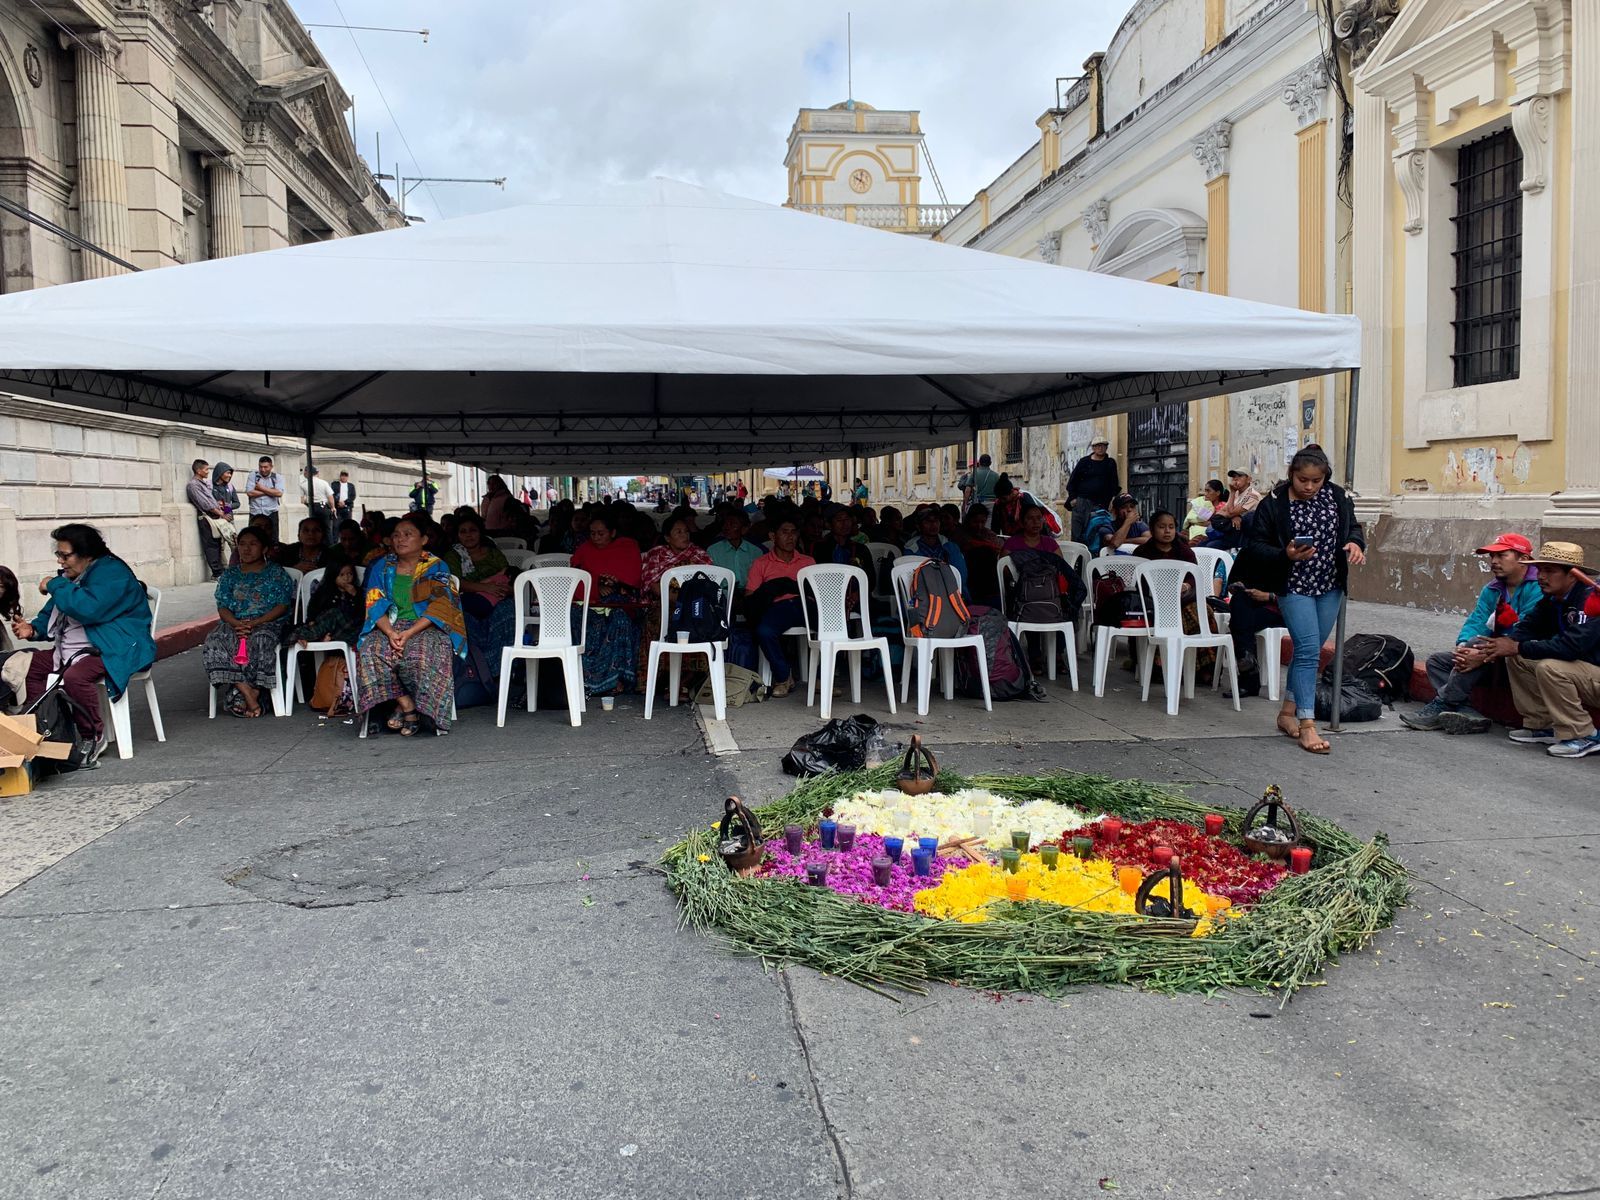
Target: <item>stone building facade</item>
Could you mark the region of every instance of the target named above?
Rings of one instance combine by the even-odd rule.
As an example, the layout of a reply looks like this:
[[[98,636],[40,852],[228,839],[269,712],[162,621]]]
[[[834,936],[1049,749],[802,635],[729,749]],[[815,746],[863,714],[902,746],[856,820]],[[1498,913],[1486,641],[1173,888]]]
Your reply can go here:
[[[281,0],[0,0],[0,199],[0,290],[11,292],[124,273],[117,261],[151,269],[397,227],[401,217],[356,151],[344,116],[352,103],[289,5]],[[262,453],[274,454],[285,477],[298,480],[305,450],[173,423],[110,416],[12,397],[0,397],[0,559],[28,580],[54,567],[47,531],[62,520],[92,519],[149,583],[166,587],[207,578],[191,511],[182,499],[191,458],[223,459],[248,469]],[[325,479],[349,468],[368,506],[395,509],[416,479],[417,465],[327,451],[315,455]],[[91,252],[73,238],[102,247],[112,258]]]
[[[1365,326],[1355,482],[1376,555],[1354,584],[1357,597],[1452,607],[1467,602],[1482,582],[1473,549],[1499,527],[1582,542],[1600,559],[1600,242],[1577,233],[1595,227],[1593,168],[1600,160],[1600,2],[1564,0],[1138,0],[1115,35],[1037,120],[1032,144],[934,236],[957,245],[1291,306],[1360,315]],[[1041,497],[1060,499],[1066,472],[1096,434],[1107,436],[1132,490],[1147,502],[1173,506],[1234,466],[1272,482],[1296,447],[1316,440],[1343,464],[1349,381],[1338,375],[1090,422],[984,432],[979,444],[829,464],[834,477],[866,475],[876,503],[956,499],[956,479],[976,448]]]

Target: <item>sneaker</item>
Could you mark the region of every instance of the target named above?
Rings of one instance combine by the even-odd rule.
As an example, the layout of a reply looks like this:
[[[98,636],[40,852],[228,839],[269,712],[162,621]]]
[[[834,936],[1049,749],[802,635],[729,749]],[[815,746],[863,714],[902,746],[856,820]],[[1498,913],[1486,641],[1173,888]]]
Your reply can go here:
[[[1487,733],[1492,725],[1490,719],[1468,705],[1460,709],[1442,714],[1440,727],[1445,734],[1456,735]]]
[[[1548,746],[1547,751],[1550,755],[1566,758],[1579,758],[1595,753],[1600,753],[1600,732],[1585,737],[1566,740]]]
[[[1441,729],[1443,717],[1452,712],[1437,697],[1415,712],[1399,714],[1401,722],[1409,728],[1424,731],[1433,731]]]
[[[1557,740],[1553,729],[1533,730],[1520,728],[1509,731],[1509,739],[1513,742],[1526,745],[1543,744],[1553,744]]]

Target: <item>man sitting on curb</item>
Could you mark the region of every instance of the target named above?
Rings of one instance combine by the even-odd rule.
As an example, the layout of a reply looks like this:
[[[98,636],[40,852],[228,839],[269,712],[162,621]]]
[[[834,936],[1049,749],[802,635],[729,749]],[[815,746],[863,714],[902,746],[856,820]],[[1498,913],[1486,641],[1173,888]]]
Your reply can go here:
[[[1533,550],[1530,540],[1516,533],[1504,533],[1474,552],[1486,556],[1493,580],[1482,589],[1476,605],[1460,630],[1453,650],[1431,653],[1426,662],[1427,674],[1437,696],[1415,713],[1399,715],[1403,723],[1416,730],[1441,730],[1450,734],[1487,733],[1491,722],[1469,704],[1473,687],[1498,683],[1503,686],[1504,679],[1492,665],[1487,641],[1495,636],[1508,635],[1517,622],[1530,613],[1541,598],[1537,571],[1527,562]]]
[[[1573,759],[1600,751],[1600,740],[1586,707],[1600,705],[1600,591],[1582,572],[1584,553],[1581,545],[1548,541],[1530,561],[1539,571],[1539,586],[1545,595],[1529,615],[1518,622],[1508,635],[1492,639],[1491,656],[1506,660],[1514,702],[1523,719],[1523,727],[1512,731],[1509,738],[1520,744],[1546,744],[1551,755]]]

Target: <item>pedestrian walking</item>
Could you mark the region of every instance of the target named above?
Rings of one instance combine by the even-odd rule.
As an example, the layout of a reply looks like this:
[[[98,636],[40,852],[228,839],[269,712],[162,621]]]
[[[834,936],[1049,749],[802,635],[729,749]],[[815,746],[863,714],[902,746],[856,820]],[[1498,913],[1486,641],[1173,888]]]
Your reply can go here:
[[[247,492],[251,517],[262,516],[268,517],[275,542],[282,538],[279,521],[280,504],[285,488],[285,481],[275,470],[273,458],[264,455],[259,459],[257,471],[252,472],[248,482]]]

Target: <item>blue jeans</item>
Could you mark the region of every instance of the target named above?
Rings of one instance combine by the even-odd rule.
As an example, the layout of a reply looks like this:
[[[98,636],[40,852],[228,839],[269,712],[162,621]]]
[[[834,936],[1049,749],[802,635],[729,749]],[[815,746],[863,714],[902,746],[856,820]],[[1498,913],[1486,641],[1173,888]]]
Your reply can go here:
[[[774,603],[762,617],[756,632],[756,637],[761,650],[770,666],[773,684],[782,683],[790,679],[792,670],[785,654],[781,635],[785,630],[804,625],[804,613],[799,598],[791,598]]]
[[[1320,662],[1320,650],[1335,626],[1344,594],[1336,588],[1318,597],[1290,594],[1279,597],[1279,608],[1292,641],[1293,653],[1288,676],[1288,694],[1293,697],[1297,719],[1305,719],[1315,716],[1315,690]]]

